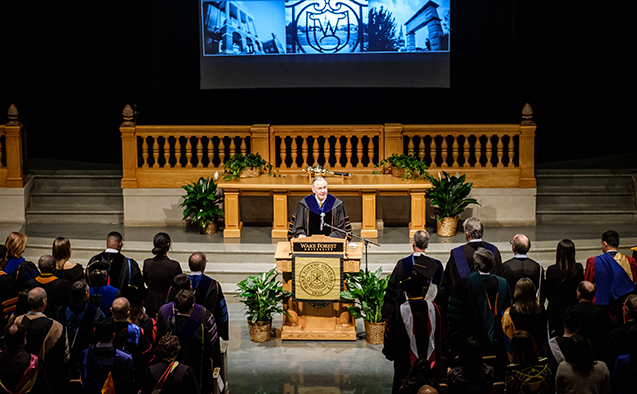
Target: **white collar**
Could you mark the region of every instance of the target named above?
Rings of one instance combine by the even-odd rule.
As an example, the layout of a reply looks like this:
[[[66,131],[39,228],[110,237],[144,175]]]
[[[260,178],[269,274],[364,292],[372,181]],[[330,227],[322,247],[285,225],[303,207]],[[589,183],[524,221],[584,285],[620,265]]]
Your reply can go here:
[[[526,259],[528,258],[527,254],[516,254],[515,253],[514,258],[523,259],[523,258]]]
[[[426,255],[425,254],[424,252],[413,252],[413,256],[416,257],[418,257],[422,255]]]
[[[202,272],[198,271],[194,271],[189,274],[193,276],[198,276],[203,274]]]
[[[316,194],[314,194],[315,200],[316,198],[317,204],[318,202],[320,207],[321,205],[321,204],[325,202],[325,199],[321,201]]]
[[[467,242],[471,242],[469,243],[473,242],[482,242],[484,241],[480,238],[478,239],[472,239]]]
[[[110,248],[106,248],[104,252],[107,253],[120,253],[120,251],[115,249]]]

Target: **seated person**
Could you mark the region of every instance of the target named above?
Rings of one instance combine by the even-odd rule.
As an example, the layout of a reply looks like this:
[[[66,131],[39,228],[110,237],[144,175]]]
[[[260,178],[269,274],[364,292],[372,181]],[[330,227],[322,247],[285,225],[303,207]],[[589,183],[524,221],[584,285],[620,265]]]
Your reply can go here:
[[[288,236],[288,240],[292,238],[300,238],[308,236],[320,234],[332,237],[341,238],[345,238],[346,234],[323,225],[326,224],[347,232],[351,232],[351,224],[347,213],[341,200],[328,193],[328,182],[322,177],[315,177],[312,183],[312,190],[313,194],[306,197],[300,201],[289,223]]]

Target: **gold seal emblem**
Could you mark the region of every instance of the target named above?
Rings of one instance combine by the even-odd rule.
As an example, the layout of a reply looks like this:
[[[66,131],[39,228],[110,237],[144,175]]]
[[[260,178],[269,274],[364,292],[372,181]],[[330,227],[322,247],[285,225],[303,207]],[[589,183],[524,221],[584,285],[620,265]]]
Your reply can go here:
[[[312,261],[305,265],[302,269],[299,275],[299,283],[303,291],[310,295],[317,297],[321,297],[329,294],[334,287],[336,274],[331,266],[321,261]]]

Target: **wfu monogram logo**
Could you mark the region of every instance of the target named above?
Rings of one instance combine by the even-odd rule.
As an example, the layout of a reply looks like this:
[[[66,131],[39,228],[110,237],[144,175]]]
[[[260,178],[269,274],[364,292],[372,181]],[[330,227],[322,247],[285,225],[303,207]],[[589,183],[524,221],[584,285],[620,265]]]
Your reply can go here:
[[[349,25],[350,25],[349,10],[346,10],[343,3],[338,3],[335,8],[329,0],[325,0],[324,8],[318,10],[318,4],[313,5],[316,11],[312,11],[308,10],[306,14],[306,36],[308,44],[317,51],[324,52],[337,52],[344,48],[349,42],[350,38]],[[338,34],[336,34],[340,31],[347,34],[341,39]]]

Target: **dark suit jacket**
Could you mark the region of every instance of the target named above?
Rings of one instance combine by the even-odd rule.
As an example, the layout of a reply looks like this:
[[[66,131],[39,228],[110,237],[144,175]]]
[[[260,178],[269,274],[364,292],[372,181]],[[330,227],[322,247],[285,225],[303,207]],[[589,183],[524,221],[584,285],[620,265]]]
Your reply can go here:
[[[536,288],[539,289],[541,281],[544,277],[544,271],[541,265],[535,261],[529,258],[512,258],[502,264],[501,271],[501,276],[507,280],[511,292],[514,293],[517,281],[522,278],[528,278],[532,280]]]
[[[576,305],[583,313],[584,316],[582,324],[577,334],[587,337],[593,345],[596,359],[601,359],[602,352],[603,340],[612,328],[613,324],[611,317],[605,310],[600,307],[587,302],[581,302]]]

